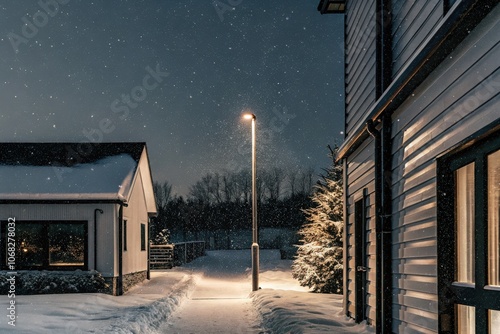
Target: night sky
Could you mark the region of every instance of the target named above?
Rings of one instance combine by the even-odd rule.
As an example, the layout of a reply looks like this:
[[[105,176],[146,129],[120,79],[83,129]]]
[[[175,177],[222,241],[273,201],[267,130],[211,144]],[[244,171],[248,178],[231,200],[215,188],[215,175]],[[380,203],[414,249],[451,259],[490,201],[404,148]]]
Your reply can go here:
[[[258,167],[314,168],[318,171],[329,164],[327,145],[340,142],[343,137],[343,19],[336,15],[320,15],[316,8],[318,1],[302,0],[272,1],[258,0],[128,0],[79,1],[75,0],[0,0],[0,142],[113,141],[146,141],[154,180],[171,182],[177,194],[185,195],[191,185],[207,172],[235,171],[250,167],[250,123],[240,118],[244,110],[250,110],[257,115]]]

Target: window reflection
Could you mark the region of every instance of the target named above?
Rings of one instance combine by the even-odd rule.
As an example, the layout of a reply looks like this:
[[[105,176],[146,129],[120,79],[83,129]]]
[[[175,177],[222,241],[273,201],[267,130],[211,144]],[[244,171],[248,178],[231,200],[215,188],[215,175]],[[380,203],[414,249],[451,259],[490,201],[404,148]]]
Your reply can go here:
[[[60,267],[82,267],[86,266],[87,222],[58,222],[43,221],[39,222],[16,222],[16,268],[21,269],[48,269]],[[2,234],[6,235],[5,228],[5,224],[2,224]],[[8,263],[6,258],[4,263]]]
[[[470,306],[461,305],[457,305],[457,334],[471,334],[475,333],[475,308]]]
[[[489,257],[488,264],[488,280],[490,285],[500,285],[500,244],[499,240],[500,190],[500,151],[498,151],[488,156],[488,253]]]
[[[475,226],[474,199],[474,162],[459,169],[455,172],[456,182],[456,252],[457,256],[456,263],[456,280],[460,282],[471,283],[475,283],[475,277],[474,273],[475,269],[474,248],[475,250],[474,232]]]
[[[492,334],[500,334],[500,311],[489,310],[489,333]]]
[[[29,223],[18,224],[16,225],[17,239],[16,237],[17,246],[17,265],[19,268],[28,267],[39,266],[43,265],[43,227],[41,224]]]
[[[84,265],[84,261],[85,249],[84,245],[85,239],[85,232],[83,224],[70,224],[60,223],[54,224],[49,224],[48,232],[49,242],[49,265],[61,265],[65,266],[80,265]]]

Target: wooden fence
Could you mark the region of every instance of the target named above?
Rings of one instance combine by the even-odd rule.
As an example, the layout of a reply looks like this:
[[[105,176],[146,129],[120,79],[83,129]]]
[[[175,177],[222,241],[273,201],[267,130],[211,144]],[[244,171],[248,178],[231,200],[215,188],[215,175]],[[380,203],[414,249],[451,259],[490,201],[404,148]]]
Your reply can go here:
[[[187,263],[201,256],[205,255],[205,241],[192,241],[190,242],[184,242],[166,245],[150,245],[150,269],[167,269]]]
[[[150,245],[150,269],[171,269],[174,265],[174,244],[168,245]]]

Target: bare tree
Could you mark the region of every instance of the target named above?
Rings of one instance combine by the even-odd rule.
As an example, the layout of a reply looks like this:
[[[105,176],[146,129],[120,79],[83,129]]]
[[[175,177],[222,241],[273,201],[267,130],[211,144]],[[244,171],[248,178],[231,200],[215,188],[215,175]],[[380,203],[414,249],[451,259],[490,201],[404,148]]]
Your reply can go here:
[[[221,178],[220,174],[216,172],[216,173],[213,174],[211,182],[210,190],[210,194],[213,199],[215,203],[221,203],[222,201],[222,191]]]
[[[267,174],[268,174],[266,170],[261,170],[257,172],[256,182],[256,186],[257,200],[260,202],[264,202],[266,198],[266,184]]]
[[[240,171],[236,176],[236,180],[237,196],[238,200],[240,200],[244,203],[249,203],[250,201],[251,189],[251,171],[247,169]]]
[[[238,181],[237,179],[238,175],[234,173],[231,173],[227,171],[225,171],[223,176],[222,177],[222,190],[224,198],[225,203],[233,202],[237,202],[239,199],[237,194],[238,188]]]
[[[290,192],[291,196],[294,196],[297,190],[297,178],[298,170],[295,168],[288,170],[287,177],[288,183],[288,187],[290,190]]]
[[[201,180],[197,181],[194,185],[190,187],[189,194],[189,196],[193,198],[197,201],[203,203],[210,203],[210,198],[212,178],[212,175],[209,173],[201,178]]]
[[[277,200],[281,197],[282,185],[285,178],[285,174],[282,168],[275,167],[268,171],[263,174],[264,183],[268,193],[268,199],[272,201]]]
[[[311,167],[307,168],[309,169],[300,172],[298,178],[299,191],[304,194],[309,194],[311,191],[313,185],[314,169]]]
[[[156,205],[159,210],[165,209],[168,203],[172,200],[173,196],[172,195],[172,185],[167,182],[169,181],[165,181],[162,183],[158,182],[154,182],[153,187],[153,189],[155,196]]]

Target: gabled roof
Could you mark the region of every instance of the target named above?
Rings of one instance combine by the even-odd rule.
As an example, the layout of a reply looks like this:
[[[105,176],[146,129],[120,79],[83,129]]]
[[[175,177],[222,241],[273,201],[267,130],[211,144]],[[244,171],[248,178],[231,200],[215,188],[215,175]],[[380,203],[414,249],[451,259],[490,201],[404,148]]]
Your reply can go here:
[[[152,183],[145,143],[0,143],[0,202],[28,201],[112,201],[126,203],[128,199],[140,165],[145,170],[141,171],[145,184],[145,191],[152,191]],[[155,208],[148,203],[149,212],[156,212]],[[154,199],[153,194],[147,194],[147,197]]]

